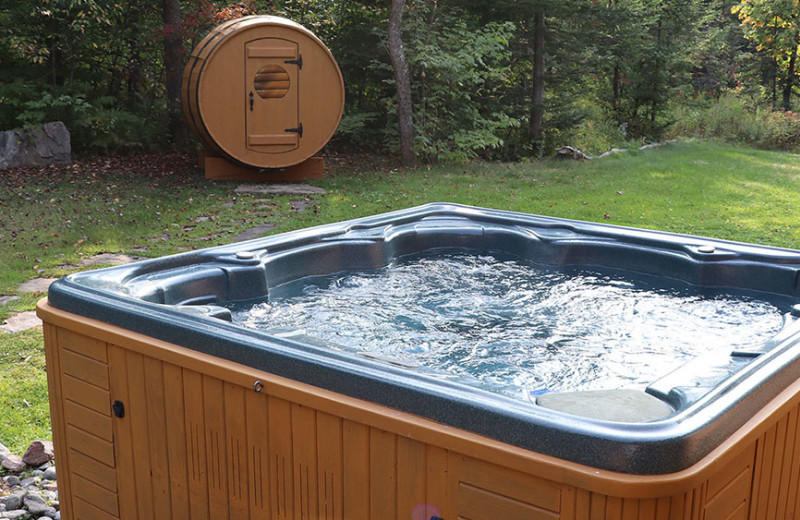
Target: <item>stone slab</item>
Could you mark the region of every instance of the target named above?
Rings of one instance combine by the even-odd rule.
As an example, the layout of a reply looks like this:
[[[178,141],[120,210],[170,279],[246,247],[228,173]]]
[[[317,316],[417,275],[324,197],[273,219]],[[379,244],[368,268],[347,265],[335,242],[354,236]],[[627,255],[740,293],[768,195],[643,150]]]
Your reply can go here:
[[[0,306],[5,305],[9,303],[19,299],[19,297],[17,296],[0,296]]]
[[[4,324],[0,325],[0,331],[11,333],[19,332],[40,326],[42,324],[41,320],[37,317],[35,311],[27,311],[13,315],[8,318]]]
[[[107,265],[123,265],[135,262],[142,259],[140,257],[136,257],[124,254],[108,253],[102,253],[83,259],[79,262],[79,266]]]
[[[272,184],[268,185],[241,185],[235,189],[235,193],[240,194],[265,194],[295,196],[296,195],[324,195],[327,193],[324,189],[304,184]]]
[[[232,242],[241,242],[261,237],[264,234],[275,227],[275,224],[269,223],[265,223],[246,230],[240,233],[233,237]]]
[[[51,284],[57,280],[57,278],[38,278],[36,279],[30,280],[20,285],[17,289],[18,292],[46,292]]]

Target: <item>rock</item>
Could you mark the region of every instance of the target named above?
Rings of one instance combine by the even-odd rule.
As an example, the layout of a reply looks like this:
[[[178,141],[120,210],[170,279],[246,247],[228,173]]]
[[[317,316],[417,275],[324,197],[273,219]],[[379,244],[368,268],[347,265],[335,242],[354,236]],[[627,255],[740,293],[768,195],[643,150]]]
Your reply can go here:
[[[19,298],[18,296],[0,296],[0,305],[4,305],[16,300],[20,299]],[[1,444],[0,444],[1,447],[3,445]],[[0,456],[2,456],[1,453]]]
[[[246,193],[251,194],[293,195],[324,195],[328,192],[321,188],[303,184],[273,184],[271,185],[241,185],[234,190],[238,194]]]
[[[52,442],[48,441],[34,441],[28,448],[22,458],[23,462],[30,466],[39,466],[44,463],[48,462],[54,458],[54,448]]]
[[[16,494],[13,494],[0,497],[0,504],[4,504],[6,511],[15,510],[19,509],[22,504],[22,497]]]
[[[586,154],[580,150],[571,146],[563,146],[557,150],[555,158],[558,159],[587,160],[591,157]]]
[[[51,284],[57,280],[57,278],[37,278],[24,283],[20,285],[17,289],[18,292],[46,292]]]
[[[30,494],[25,497],[23,501],[25,507],[31,514],[36,515],[40,515],[44,513],[49,507],[45,501],[40,497],[36,495]]]
[[[30,477],[23,479],[20,484],[23,488],[27,488],[31,486],[36,486],[41,482],[41,478],[39,477]]]
[[[0,326],[0,331],[11,333],[19,332],[40,326],[42,322],[37,316],[35,311],[25,311],[11,316]]]
[[[70,133],[62,122],[50,122],[29,130],[11,130],[0,132],[0,170],[17,167],[28,166],[40,166],[57,163],[69,163],[71,159]]]
[[[56,517],[57,512],[55,508],[51,507],[48,507],[42,514],[44,518],[48,518],[52,519]]]
[[[18,472],[22,471],[25,467],[24,463],[20,457],[12,454],[6,457],[2,461],[2,467],[12,472]]]
[[[4,478],[4,482],[10,487],[20,486],[20,478],[14,475],[11,475]]]
[[[30,515],[27,510],[22,509],[20,510],[10,510],[0,514],[0,518],[4,520],[20,520],[25,518]]]
[[[12,455],[12,453],[6,446],[1,443],[0,444],[0,462],[7,457],[11,455]]]
[[[246,230],[238,234],[232,238],[232,242],[240,242],[249,240],[261,237],[263,235],[268,231],[274,228],[276,224],[269,223],[265,223]]]
[[[45,470],[42,477],[44,480],[55,481],[57,480],[57,474],[55,466],[51,466],[51,467]]]

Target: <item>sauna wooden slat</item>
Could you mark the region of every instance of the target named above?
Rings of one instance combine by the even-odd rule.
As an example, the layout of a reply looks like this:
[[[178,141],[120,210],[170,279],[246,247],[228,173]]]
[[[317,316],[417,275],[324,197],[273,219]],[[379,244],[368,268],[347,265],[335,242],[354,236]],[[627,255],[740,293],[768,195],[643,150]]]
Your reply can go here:
[[[109,386],[108,369],[107,364],[69,350],[64,349],[61,354],[61,364],[63,373],[85,382],[99,387],[108,390]]]
[[[247,58],[284,58],[291,59],[297,57],[297,47],[257,47],[251,46],[247,48]]]
[[[286,134],[260,135],[248,135],[248,144],[254,146],[283,145],[293,145],[297,143],[298,139],[297,134],[288,133]]]

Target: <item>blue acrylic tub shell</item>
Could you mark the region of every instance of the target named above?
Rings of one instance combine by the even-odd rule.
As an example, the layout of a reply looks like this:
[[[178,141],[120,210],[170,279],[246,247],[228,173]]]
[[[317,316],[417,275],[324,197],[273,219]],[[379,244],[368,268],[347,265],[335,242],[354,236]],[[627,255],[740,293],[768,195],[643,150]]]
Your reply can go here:
[[[376,269],[406,255],[453,250],[514,255],[540,264],[618,269],[632,275],[654,276],[705,286],[766,295],[790,305],[798,301],[799,251],[458,205],[438,203],[219,247],[73,275],[52,284],[48,297],[54,307],[247,366],[424,417],[520,447],[602,469],[637,474],[663,474],[686,469],[715,448],[800,375],[800,325],[789,312],[783,330],[765,344],[735,352],[723,359],[700,357],[649,385],[647,392],[669,404],[676,412],[661,420],[643,423],[621,423],[580,417],[440,379],[380,359],[327,349],[323,342],[300,335],[278,335],[247,329],[229,322],[230,314],[219,303],[262,298],[279,285],[301,278],[352,270]]]

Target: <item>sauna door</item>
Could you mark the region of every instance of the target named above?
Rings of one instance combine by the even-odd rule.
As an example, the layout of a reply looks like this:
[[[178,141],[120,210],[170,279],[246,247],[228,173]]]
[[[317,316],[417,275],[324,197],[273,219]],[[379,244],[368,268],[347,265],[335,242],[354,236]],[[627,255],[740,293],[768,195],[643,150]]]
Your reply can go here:
[[[245,100],[247,148],[254,151],[265,153],[284,153],[298,148],[302,133],[302,125],[299,119],[299,73],[302,66],[302,60],[297,42],[279,38],[263,38],[248,42],[245,46]]]

